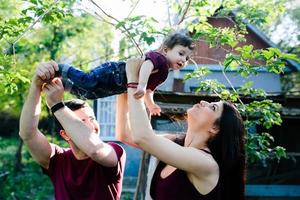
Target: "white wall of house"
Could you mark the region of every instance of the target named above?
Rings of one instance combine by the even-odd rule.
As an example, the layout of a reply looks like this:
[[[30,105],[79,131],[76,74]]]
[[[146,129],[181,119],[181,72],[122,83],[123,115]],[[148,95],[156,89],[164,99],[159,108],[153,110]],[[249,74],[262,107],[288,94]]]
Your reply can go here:
[[[266,71],[260,71],[256,76],[252,75],[248,78],[244,78],[240,76],[234,71],[227,71],[226,74],[231,83],[235,88],[239,88],[242,85],[251,80],[253,83],[252,87],[258,89],[264,89],[268,93],[281,93],[282,90],[281,87],[280,75],[274,73],[270,73]],[[189,65],[178,71],[171,71],[166,81],[162,85],[158,87],[159,90],[166,91],[172,91],[173,87],[173,82],[174,78],[182,79],[185,75],[192,72],[196,69],[195,65]],[[205,79],[215,79],[217,80],[228,88],[230,88],[230,85],[224,76],[219,65],[198,65],[201,66],[207,66],[212,73],[206,76]],[[184,92],[191,92],[193,88],[197,87],[199,82],[197,79],[194,78],[189,80],[185,81],[184,86]]]

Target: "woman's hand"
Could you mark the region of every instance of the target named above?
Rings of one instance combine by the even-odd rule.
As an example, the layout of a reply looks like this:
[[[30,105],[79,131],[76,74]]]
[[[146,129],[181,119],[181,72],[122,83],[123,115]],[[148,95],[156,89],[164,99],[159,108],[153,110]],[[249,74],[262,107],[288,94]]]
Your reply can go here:
[[[137,83],[138,81],[139,75],[139,71],[142,64],[144,60],[143,58],[133,58],[128,60],[127,60],[126,64],[126,68],[127,82],[130,83]]]

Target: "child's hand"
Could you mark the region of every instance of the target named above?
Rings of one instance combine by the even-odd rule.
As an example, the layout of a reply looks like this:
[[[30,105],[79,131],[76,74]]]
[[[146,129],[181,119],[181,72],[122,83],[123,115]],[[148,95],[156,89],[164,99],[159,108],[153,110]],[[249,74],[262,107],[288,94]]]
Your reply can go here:
[[[151,116],[160,116],[161,110],[161,109],[157,104],[153,104],[149,106],[148,105],[148,109],[149,111]]]
[[[134,98],[139,99],[143,97],[145,95],[146,91],[146,86],[141,86],[140,83],[137,87],[137,88],[134,94],[133,93]]]

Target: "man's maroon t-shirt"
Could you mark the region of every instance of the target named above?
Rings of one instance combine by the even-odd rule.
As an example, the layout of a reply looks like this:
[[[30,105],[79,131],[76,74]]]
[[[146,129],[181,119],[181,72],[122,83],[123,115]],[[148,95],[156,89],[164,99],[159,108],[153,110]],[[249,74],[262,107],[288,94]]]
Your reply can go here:
[[[154,73],[151,74],[148,80],[147,87],[147,89],[154,91],[157,86],[161,84],[167,79],[169,70],[168,63],[168,62],[165,56],[158,52],[154,51],[150,51],[145,54],[145,60],[151,60],[154,66],[153,71]]]
[[[73,199],[88,200],[111,200],[120,199],[120,196],[122,188],[122,182],[126,155],[124,149],[119,145],[115,143],[107,143],[112,146],[116,153],[118,158],[118,163],[116,167],[105,167],[97,163],[90,158],[83,160],[77,160],[70,149],[66,149],[56,146],[55,151],[55,155],[50,159],[49,170],[43,169],[43,172],[49,176],[54,186],[55,196],[55,200],[69,200]]]

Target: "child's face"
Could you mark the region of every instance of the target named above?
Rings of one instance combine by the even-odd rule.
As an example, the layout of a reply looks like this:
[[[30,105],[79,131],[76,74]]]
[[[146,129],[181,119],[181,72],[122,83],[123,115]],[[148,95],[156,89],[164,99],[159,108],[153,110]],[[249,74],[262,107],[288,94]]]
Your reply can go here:
[[[185,66],[190,57],[192,53],[192,50],[187,47],[185,47],[181,45],[176,45],[171,49],[169,49],[169,48],[165,50],[165,55],[167,59],[170,64],[170,68],[175,69],[180,69]]]

